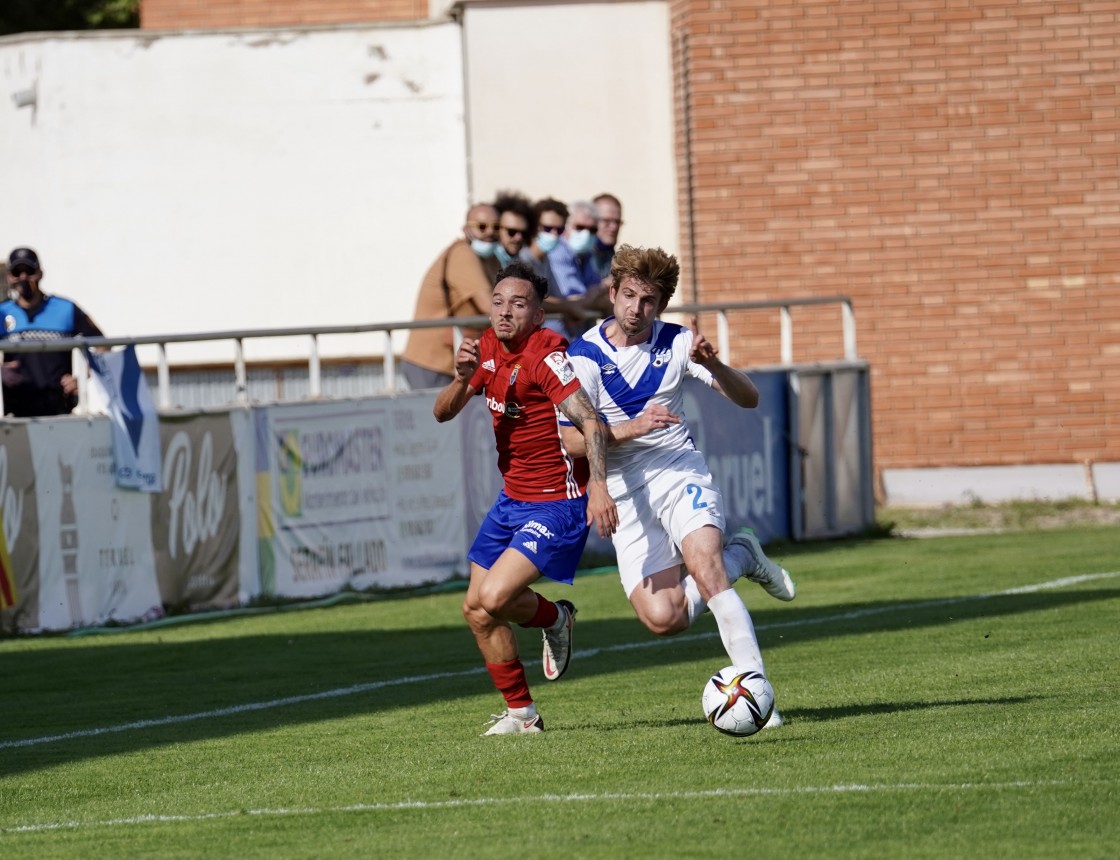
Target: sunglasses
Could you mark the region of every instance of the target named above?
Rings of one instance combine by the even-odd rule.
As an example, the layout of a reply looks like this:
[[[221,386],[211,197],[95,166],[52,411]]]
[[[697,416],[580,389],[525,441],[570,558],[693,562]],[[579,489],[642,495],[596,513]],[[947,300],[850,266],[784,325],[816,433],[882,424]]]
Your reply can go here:
[[[541,224],[543,225],[539,225],[539,232],[550,233],[556,235],[560,235],[564,229],[563,225],[555,226],[548,226]]]
[[[500,226],[497,222],[468,221],[466,225],[481,232],[496,232]]]
[[[37,274],[37,270],[30,268],[21,266],[10,270],[10,274],[14,277],[19,277],[25,275],[31,277]]]
[[[585,230],[592,234],[597,234],[598,224],[592,224],[590,225],[572,225],[572,229],[575,231]]]
[[[526,229],[521,229],[509,227],[503,225],[499,228],[505,233],[511,237],[524,236],[526,232]]]

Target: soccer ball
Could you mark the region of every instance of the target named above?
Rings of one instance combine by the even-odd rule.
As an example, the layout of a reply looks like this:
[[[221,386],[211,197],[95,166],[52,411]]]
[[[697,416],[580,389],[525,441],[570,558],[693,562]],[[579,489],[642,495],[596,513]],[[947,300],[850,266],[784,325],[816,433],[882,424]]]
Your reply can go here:
[[[708,680],[702,693],[702,708],[708,722],[719,731],[734,736],[748,736],[760,731],[770,718],[774,707],[774,690],[763,674],[730,666],[719,671]]]

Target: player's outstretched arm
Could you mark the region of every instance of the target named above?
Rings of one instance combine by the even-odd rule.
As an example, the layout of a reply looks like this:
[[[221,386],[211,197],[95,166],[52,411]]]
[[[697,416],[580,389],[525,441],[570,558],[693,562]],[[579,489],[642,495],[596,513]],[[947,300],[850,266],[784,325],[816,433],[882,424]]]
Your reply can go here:
[[[720,360],[713,345],[699,332],[697,319],[694,315],[691,324],[693,335],[693,343],[689,356],[690,360],[702,366],[712,374],[714,389],[742,408],[754,408],[758,406],[760,398],[757,388],[747,375],[728,366]]]
[[[607,428],[598,416],[583,389],[577,389],[560,404],[559,408],[572,424],[581,431],[584,451],[589,464],[590,476],[587,489],[588,497],[588,524],[595,524],[600,537],[605,538],[614,534],[618,524],[618,516],[616,506],[606,487]]]
[[[479,363],[478,341],[465,337],[457,351],[455,359],[455,379],[438,394],[433,409],[433,413],[437,421],[442,423],[456,417],[476,391],[469,383]]]
[[[612,425],[605,425],[608,448],[626,441],[648,435],[680,423],[680,418],[661,403],[652,403],[635,418]],[[560,429],[566,450],[573,456],[581,457],[586,456],[583,434],[578,428],[564,425]]]

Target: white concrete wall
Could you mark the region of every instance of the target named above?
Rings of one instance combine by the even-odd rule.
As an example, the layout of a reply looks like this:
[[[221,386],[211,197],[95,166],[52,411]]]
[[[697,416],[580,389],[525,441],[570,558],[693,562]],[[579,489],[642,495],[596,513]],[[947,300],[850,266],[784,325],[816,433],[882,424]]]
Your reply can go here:
[[[45,34],[0,39],[0,188],[0,244],[4,252],[25,243],[39,250],[45,271],[44,288],[77,300],[109,334],[134,336],[214,330],[410,320],[417,285],[432,257],[459,230],[467,200],[460,29],[452,23],[415,26],[188,33]],[[304,340],[246,348],[249,358],[305,354]],[[230,357],[232,348],[170,348],[171,361]],[[356,354],[364,345],[352,339],[323,345],[327,354]],[[31,88],[38,93],[35,107],[17,107],[9,94]],[[372,338],[363,347],[380,352]]]
[[[0,252],[25,243],[39,250],[45,270],[44,288],[79,301],[109,335],[134,336],[237,329],[408,321],[422,274],[441,248],[458,234],[467,204],[507,187],[571,200],[610,190],[625,202],[623,240],[677,248],[667,6],[659,2],[468,9],[462,30],[456,23],[263,30],[30,34],[0,39]],[[303,339],[246,343],[247,358],[303,358],[308,345]],[[325,356],[382,354],[381,337],[330,338],[321,345]],[[168,347],[172,363],[230,360],[231,344]],[[36,104],[19,108],[11,95],[34,90]]]
[[[663,1],[592,4],[468,6],[463,11],[472,191],[478,199],[511,187],[535,199],[549,195],[568,202],[609,191],[621,199],[624,210],[620,241],[680,252],[677,210],[669,7]]]

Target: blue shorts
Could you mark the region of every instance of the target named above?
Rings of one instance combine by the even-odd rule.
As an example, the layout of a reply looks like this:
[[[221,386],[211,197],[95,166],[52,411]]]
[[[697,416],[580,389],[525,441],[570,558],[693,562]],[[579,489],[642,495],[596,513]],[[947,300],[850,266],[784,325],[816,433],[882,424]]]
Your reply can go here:
[[[587,498],[553,501],[527,502],[510,499],[503,490],[485,518],[468,553],[468,560],[490,570],[507,547],[515,549],[527,557],[542,575],[558,582],[572,584],[590,530],[586,521]]]

